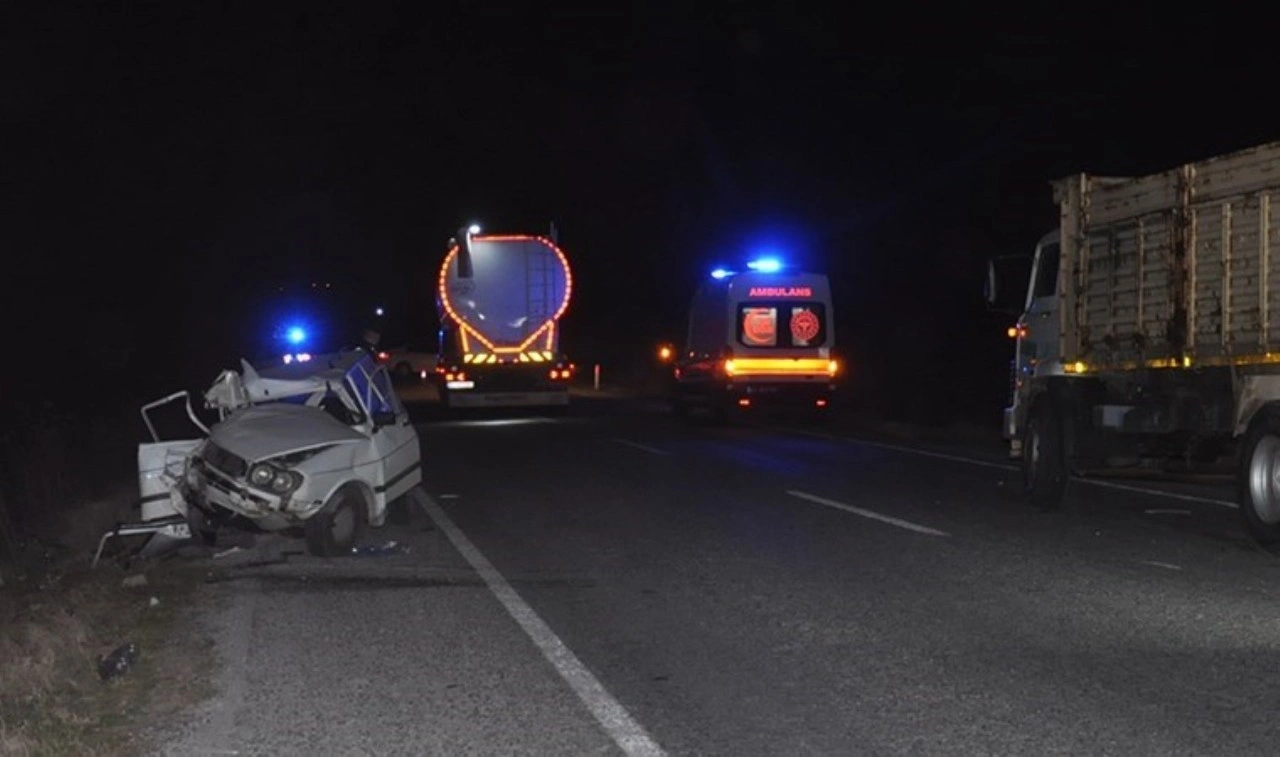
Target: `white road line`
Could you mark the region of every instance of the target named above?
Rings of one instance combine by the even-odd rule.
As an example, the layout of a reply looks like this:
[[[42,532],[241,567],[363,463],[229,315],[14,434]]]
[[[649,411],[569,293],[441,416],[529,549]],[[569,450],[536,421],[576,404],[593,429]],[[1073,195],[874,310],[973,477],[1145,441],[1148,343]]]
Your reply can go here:
[[[517,593],[500,573],[453,522],[436,502],[428,497],[424,507],[428,514],[485,582],[513,619],[517,622],[559,674],[573,690],[603,728],[626,755],[665,755],[664,751],[629,713],[603,686],[576,656]]]
[[[788,494],[795,497],[862,516],[921,533],[939,536],[949,536],[948,533],[893,517],[849,505],[800,491],[788,490]]]
[[[1181,571],[1182,569],[1180,566],[1173,564],[1156,561],[1139,560],[1135,561],[1140,564],[1162,568],[1170,570]]]
[[[1238,505],[1232,502],[1199,496],[1181,494],[1160,490],[1134,486],[1095,479],[1086,479],[1072,478],[1074,482],[1119,490],[1160,496],[1178,500],[1202,503],[1234,509],[1238,509]]]
[[[855,437],[848,437],[805,430],[781,427],[761,426],[767,429],[777,431],[787,432],[832,440],[845,442],[921,456],[1005,470],[1018,470],[1019,466],[1006,463],[999,463],[962,456],[936,452],[905,446],[871,441]]]
[[[770,430],[787,432],[895,451],[914,455],[963,463],[978,466],[1012,471],[1019,470],[1020,466],[931,451],[904,446],[871,441],[855,437],[847,437],[793,428],[760,426]],[[1238,510],[1238,504],[1229,501],[1200,496],[1180,494],[1159,489],[1121,484],[1097,479],[1072,477],[1072,482],[1076,483],[1156,496],[1229,508]]]
[[[613,441],[620,444],[628,446],[657,455],[666,455],[670,454],[669,452],[639,443],[619,438],[615,438]]]

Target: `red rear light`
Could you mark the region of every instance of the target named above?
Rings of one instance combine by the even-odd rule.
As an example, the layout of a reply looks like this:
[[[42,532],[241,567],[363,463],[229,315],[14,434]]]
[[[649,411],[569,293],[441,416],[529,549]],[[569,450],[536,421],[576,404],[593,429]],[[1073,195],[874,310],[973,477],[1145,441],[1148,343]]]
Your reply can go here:
[[[750,399],[746,398],[740,398],[737,404],[742,407],[750,407],[751,403]]]

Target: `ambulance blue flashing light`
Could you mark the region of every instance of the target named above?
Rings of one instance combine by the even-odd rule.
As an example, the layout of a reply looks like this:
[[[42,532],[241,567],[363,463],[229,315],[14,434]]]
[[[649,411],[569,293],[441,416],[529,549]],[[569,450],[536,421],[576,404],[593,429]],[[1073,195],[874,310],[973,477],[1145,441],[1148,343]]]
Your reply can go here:
[[[299,326],[292,326],[287,329],[285,333],[285,337],[288,342],[295,345],[301,344],[306,340],[307,336],[306,330]]]
[[[761,258],[748,262],[748,268],[754,271],[765,273],[773,273],[782,270],[782,263],[776,258]]]

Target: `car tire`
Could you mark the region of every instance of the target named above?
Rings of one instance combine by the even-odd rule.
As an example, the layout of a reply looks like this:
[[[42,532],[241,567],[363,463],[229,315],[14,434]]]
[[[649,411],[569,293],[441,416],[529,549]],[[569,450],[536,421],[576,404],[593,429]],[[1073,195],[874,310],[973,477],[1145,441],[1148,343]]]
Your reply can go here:
[[[363,498],[350,487],[344,487],[336,492],[321,509],[306,521],[304,528],[309,553],[318,557],[333,557],[349,554],[363,533],[366,522],[366,516]]]
[[[204,510],[193,504],[188,504],[187,511],[187,521],[193,539],[199,543],[209,546],[215,546],[217,539],[217,526],[211,520]]]
[[[420,484],[415,486],[393,501],[388,506],[388,520],[395,526],[411,526],[416,511],[424,512],[424,502],[427,494]]]

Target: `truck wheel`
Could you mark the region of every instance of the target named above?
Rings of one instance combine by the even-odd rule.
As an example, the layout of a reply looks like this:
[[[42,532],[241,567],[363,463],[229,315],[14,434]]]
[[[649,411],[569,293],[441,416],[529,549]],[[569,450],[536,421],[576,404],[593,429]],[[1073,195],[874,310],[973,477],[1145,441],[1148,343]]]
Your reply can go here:
[[[1042,509],[1051,510],[1059,508],[1063,503],[1068,475],[1061,423],[1055,407],[1048,401],[1042,401],[1033,409],[1024,433],[1023,454],[1024,491],[1029,503]]]
[[[1261,546],[1272,551],[1280,549],[1280,416],[1268,415],[1258,419],[1245,437],[1240,460],[1241,468],[1238,475],[1240,512],[1246,530],[1250,537]]]
[[[364,500],[355,492],[345,487],[336,492],[326,505],[306,521],[304,528],[308,550],[312,555],[320,557],[333,557],[349,554],[362,534],[365,523]]]

